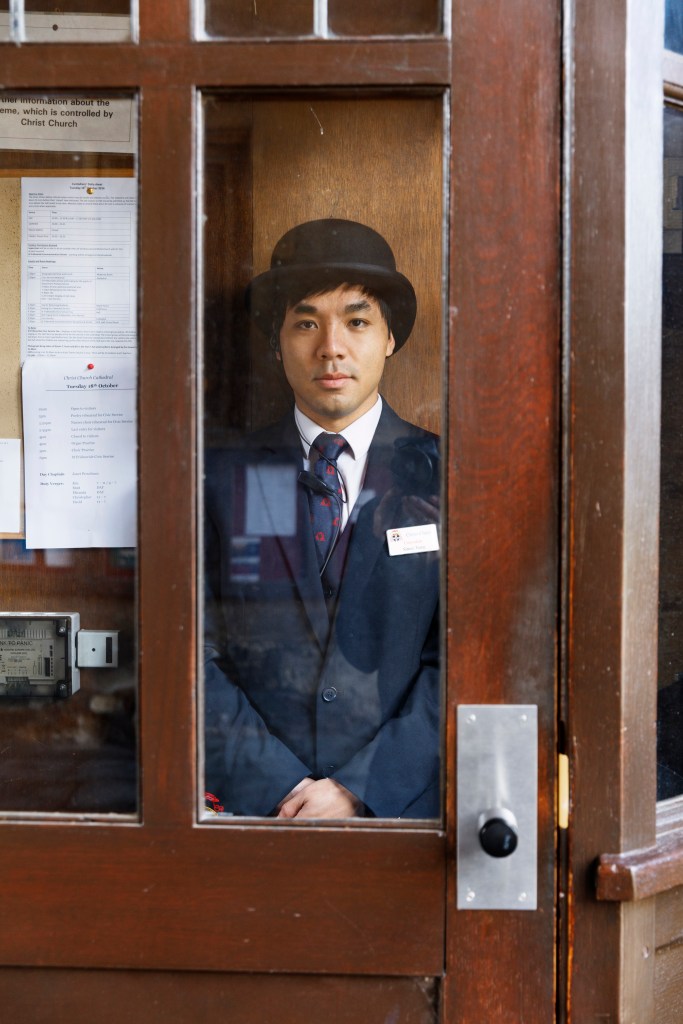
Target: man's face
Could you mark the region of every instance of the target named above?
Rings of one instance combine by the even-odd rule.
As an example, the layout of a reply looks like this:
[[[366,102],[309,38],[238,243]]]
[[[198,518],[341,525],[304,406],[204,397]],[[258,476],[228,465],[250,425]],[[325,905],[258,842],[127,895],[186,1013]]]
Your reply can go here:
[[[356,286],[342,286],[328,293],[309,296],[287,309],[280,333],[280,359],[300,410],[328,431],[338,432],[369,410],[376,401],[386,358],[393,352],[395,343],[382,316],[378,303]]]

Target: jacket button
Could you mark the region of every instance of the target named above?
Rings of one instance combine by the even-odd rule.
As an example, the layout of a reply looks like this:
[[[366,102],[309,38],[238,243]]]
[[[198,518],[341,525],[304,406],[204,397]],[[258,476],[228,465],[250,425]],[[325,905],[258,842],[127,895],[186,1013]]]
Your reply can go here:
[[[335,700],[337,696],[337,691],[335,687],[331,686],[325,688],[322,692],[322,697],[323,701],[327,702],[331,702]]]

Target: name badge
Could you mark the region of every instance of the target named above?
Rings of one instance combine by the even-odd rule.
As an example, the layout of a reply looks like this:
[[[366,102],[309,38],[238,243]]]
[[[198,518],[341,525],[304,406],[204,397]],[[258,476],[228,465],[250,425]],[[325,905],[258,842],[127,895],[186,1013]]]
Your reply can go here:
[[[392,556],[434,551],[439,551],[439,541],[436,523],[390,529],[386,531],[389,555]]]

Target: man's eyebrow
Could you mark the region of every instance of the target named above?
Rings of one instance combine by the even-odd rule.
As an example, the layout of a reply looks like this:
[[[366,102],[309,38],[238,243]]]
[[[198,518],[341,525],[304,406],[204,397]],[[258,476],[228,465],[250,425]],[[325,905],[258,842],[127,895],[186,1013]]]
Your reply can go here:
[[[344,306],[344,314],[350,314],[358,312],[371,310],[371,305],[368,300],[362,299]],[[301,302],[292,308],[294,313],[301,314],[318,314],[318,308],[311,303]]]

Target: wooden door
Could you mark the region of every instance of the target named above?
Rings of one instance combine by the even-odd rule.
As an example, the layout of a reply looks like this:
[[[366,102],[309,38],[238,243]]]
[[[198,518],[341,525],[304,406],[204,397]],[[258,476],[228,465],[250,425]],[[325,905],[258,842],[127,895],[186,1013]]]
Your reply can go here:
[[[2,1001],[20,1021],[61,1014],[64,1019],[207,1019],[306,1021],[320,1018],[411,1021],[554,1020],[554,831],[556,616],[558,585],[558,117],[559,9],[530,0],[492,14],[475,2],[458,5],[452,40],[429,21],[430,4],[421,5],[410,35],[376,38],[381,11],[353,5],[354,36],[334,3],[328,8],[340,37],[293,39],[266,3],[258,5],[273,37],[193,40],[188,2],[142,4],[139,43],[6,47],[3,80],[8,89],[124,91],[140,103],[140,517],[137,598],[140,804],[129,820],[4,816],[0,897],[6,927],[0,940]],[[253,137],[269,103],[286,110],[285,125],[307,114],[304,98],[322,127],[377,103],[393,140],[411,137],[414,149],[392,155],[398,180],[418,189],[425,164],[446,185],[439,210],[416,203],[406,219],[391,192],[365,187],[408,261],[412,231],[434,238],[428,262],[414,268],[428,283],[437,268],[447,280],[421,324],[426,351],[410,380],[392,369],[391,398],[411,409],[446,385],[441,427],[448,455],[444,643],[444,817],[432,826],[274,828],[266,823],[208,826],[198,823],[196,759],[197,617],[196,494],[202,468],[197,459],[196,256],[202,250],[207,286],[207,323],[238,316],[233,299],[242,268],[233,256],[248,251],[258,266],[279,217],[301,216],[293,186],[284,201],[264,150],[254,160]],[[455,712],[461,703],[532,704],[539,708],[538,911],[458,911],[455,896]],[[205,173],[204,202],[239,191],[228,220],[208,218],[231,259],[208,261],[197,222],[197,167]],[[217,143],[208,132],[198,154],[196,130],[215,96],[232,112]],[[237,394],[225,412],[230,429],[258,419],[250,401]],[[45,575],[40,567],[21,578],[24,606],[41,601]],[[328,159],[355,184],[361,167],[345,149]],[[214,32],[235,5],[209,4]],[[255,112],[246,126],[234,112],[238,96]],[[225,371],[245,357],[212,349]],[[221,397],[208,390],[206,408],[220,408]],[[447,223],[449,243],[443,261],[440,231]],[[295,152],[281,168],[295,172]]]

